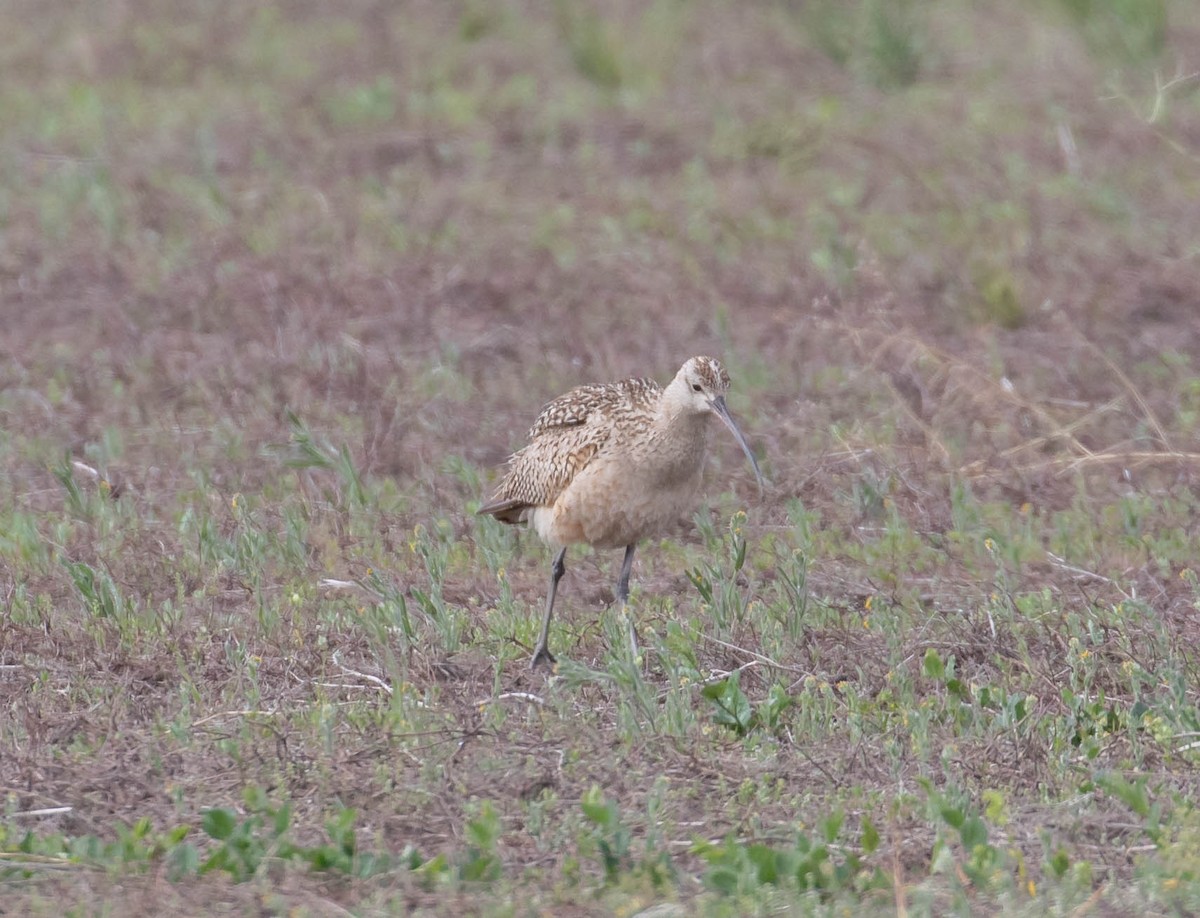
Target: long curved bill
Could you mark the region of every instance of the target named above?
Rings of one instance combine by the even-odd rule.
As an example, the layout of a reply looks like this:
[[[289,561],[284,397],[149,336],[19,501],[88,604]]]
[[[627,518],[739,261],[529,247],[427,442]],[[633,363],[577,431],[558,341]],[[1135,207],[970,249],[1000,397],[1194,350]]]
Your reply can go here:
[[[711,400],[712,408],[730,430],[750,462],[758,484],[760,494],[764,493],[764,482],[756,460],[744,436],[733,419],[730,413],[724,397],[719,395]]]

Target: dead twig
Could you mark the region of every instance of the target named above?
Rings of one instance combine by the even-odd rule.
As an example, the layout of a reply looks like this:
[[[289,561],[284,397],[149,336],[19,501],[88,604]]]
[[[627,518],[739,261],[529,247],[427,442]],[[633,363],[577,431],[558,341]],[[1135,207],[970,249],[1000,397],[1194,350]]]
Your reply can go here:
[[[381,688],[384,692],[390,696],[394,691],[391,685],[381,678],[373,675],[356,670],[347,666],[340,661],[339,656],[340,651],[335,651],[332,656],[332,662],[346,674],[369,681]]]
[[[483,707],[489,704],[505,700],[516,700],[525,701],[540,706],[545,704],[544,698],[532,693],[515,691],[513,692],[506,692],[492,698],[487,698],[481,699],[475,702],[475,707]]]

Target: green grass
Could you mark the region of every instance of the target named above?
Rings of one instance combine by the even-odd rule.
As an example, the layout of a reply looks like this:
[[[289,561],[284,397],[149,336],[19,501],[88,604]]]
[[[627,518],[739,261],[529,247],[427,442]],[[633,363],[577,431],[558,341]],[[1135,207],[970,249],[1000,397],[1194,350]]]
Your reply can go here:
[[[0,11],[0,28],[16,37],[0,68],[0,527],[0,895],[22,914],[284,913],[689,914],[1186,914],[1198,908],[1196,629],[1196,320],[1195,83],[1156,72],[1199,39],[1185,3],[1016,5],[833,3],[453,4],[410,10],[194,9],[141,1],[109,10]],[[634,661],[612,593],[619,553],[572,550],[549,640],[561,663],[553,674],[528,672],[551,561],[536,537],[474,514],[541,404],[571,385],[636,374],[663,378],[694,353],[718,354],[734,374],[730,401],[771,482],[760,498],[734,445],[717,433],[696,514],[638,551],[631,604],[643,653]]]

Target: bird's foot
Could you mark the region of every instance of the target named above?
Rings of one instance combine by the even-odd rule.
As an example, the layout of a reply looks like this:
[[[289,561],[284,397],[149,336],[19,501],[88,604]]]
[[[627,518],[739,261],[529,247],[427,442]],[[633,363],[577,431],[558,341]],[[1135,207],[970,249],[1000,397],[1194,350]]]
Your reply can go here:
[[[552,668],[557,663],[556,659],[544,645],[539,645],[536,649],[530,661],[529,667],[531,671],[536,671],[539,666],[544,665]]]

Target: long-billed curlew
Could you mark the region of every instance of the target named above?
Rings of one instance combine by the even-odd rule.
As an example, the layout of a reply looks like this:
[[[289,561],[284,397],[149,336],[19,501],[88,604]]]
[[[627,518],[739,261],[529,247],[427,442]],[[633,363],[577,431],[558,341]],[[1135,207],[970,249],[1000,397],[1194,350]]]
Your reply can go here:
[[[728,427],[750,461],[761,491],[764,482],[753,454],[724,401],[731,380],[718,360],[702,356],[688,359],[665,389],[650,379],[633,378],[609,384],[580,386],[547,404],[532,425],[529,444],[514,454],[493,499],[477,511],[509,524],[529,521],[542,539],[558,550],[553,562],[543,625],[529,668],[555,661],[546,644],[558,585],[564,573],[567,545],[584,543],[600,548],[625,548],[616,593],[624,611],[628,601],[630,576],[636,543],[661,532],[691,505],[701,479],[710,416],[717,415]],[[630,621],[630,640],[636,656],[636,634]]]

